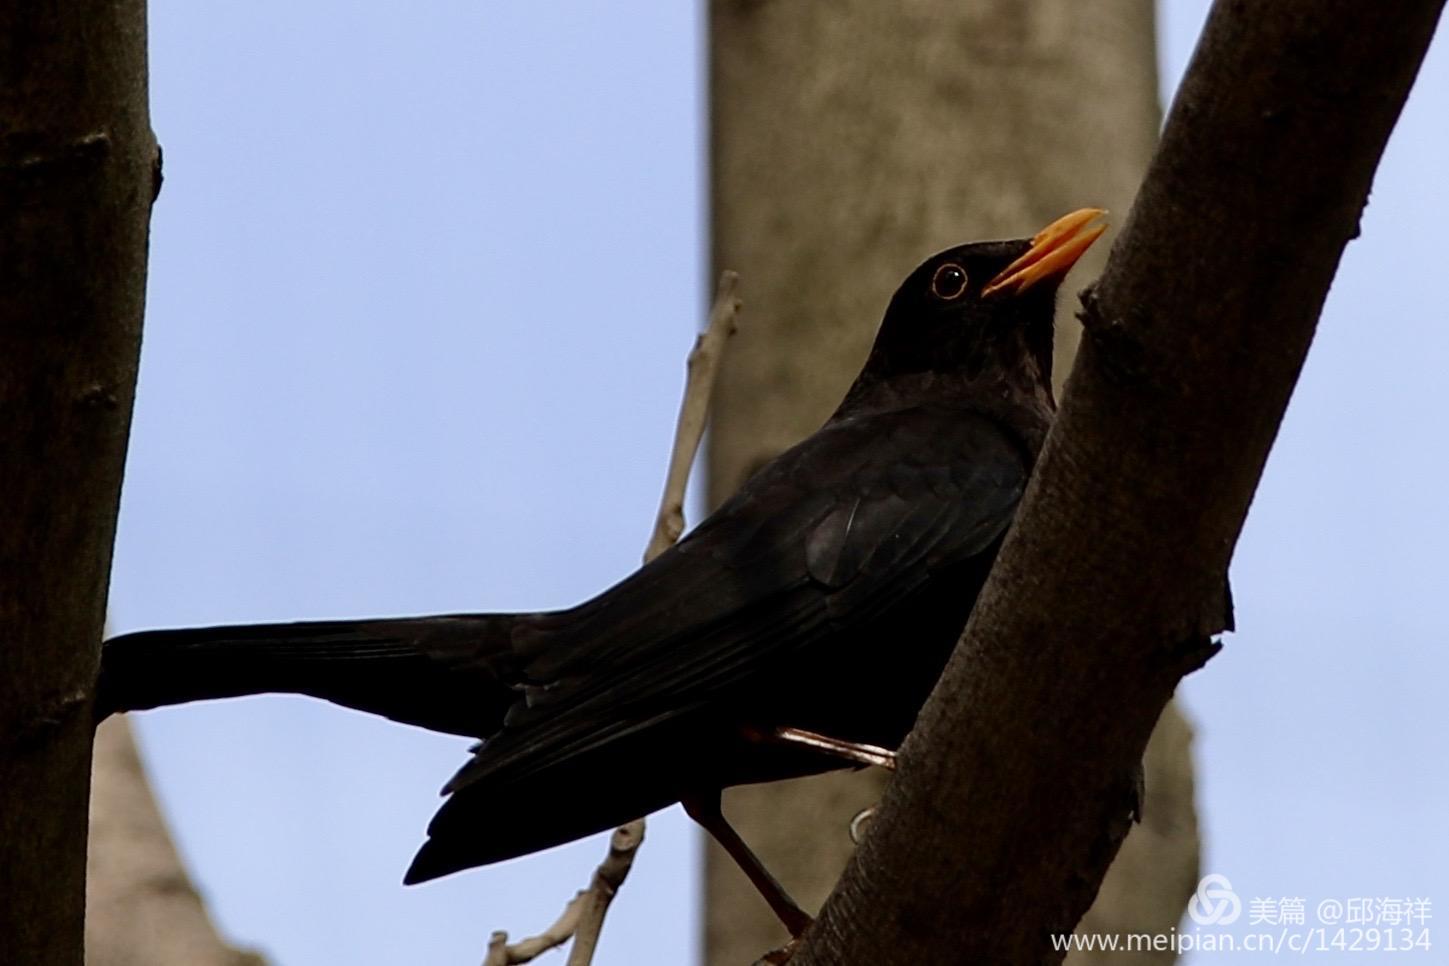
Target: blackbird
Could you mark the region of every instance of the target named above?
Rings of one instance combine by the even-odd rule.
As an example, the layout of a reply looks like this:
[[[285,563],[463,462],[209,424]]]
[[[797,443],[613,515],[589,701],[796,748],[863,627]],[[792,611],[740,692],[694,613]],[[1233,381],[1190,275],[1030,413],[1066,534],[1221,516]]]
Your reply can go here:
[[[1014,514],[1054,410],[1051,386],[1054,302],[1062,277],[1103,231],[1099,209],[1082,209],[1052,223],[1031,239],[966,244],[935,255],[911,272],[891,299],[867,362],[833,415],[817,432],[762,467],[736,494],[675,546],[592,600],[563,611],[314,622],[150,631],[117,637],[103,646],[96,715],[262,692],[303,693],[421,727],[483,739],[454,778],[404,881],[415,883],[542,849],[612,827],[678,801],[729,850],[794,934],[809,922],[719,815],[720,789],[870,763],[888,764],[945,664]]]

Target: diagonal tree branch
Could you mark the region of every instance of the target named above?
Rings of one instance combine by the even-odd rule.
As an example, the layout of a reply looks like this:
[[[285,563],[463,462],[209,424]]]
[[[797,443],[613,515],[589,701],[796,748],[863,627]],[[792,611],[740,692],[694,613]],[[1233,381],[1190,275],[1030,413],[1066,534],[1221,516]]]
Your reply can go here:
[[[1434,31],[1443,0],[1410,0],[1389,16],[1356,0],[1280,3],[1219,0],[1210,17],[1136,204],[1082,316],[1087,329],[1059,414],[1014,527],[954,656],[900,755],[900,768],[861,847],[796,957],[797,966],[840,962],[929,963],[949,948],[953,961],[1016,964],[1060,961],[1051,936],[1070,931],[1090,903],[1139,803],[1139,762],[1153,724],[1182,676],[1214,653],[1213,635],[1232,626],[1225,581],[1228,563],[1344,246],[1355,235],[1377,163]]]

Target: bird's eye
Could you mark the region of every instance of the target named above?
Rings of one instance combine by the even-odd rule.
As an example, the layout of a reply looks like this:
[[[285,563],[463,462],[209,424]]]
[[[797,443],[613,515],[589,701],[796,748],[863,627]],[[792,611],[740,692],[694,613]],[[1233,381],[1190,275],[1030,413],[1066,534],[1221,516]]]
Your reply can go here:
[[[950,301],[958,298],[965,292],[968,280],[965,271],[959,264],[949,263],[938,268],[932,278],[931,287],[932,294],[943,300]]]

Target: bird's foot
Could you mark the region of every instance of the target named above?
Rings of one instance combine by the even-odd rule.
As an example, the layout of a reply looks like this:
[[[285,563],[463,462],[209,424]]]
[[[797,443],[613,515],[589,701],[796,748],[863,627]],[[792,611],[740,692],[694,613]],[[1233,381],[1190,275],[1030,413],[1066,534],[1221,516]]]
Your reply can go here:
[[[751,729],[747,733],[755,740],[799,745],[821,753],[844,759],[861,765],[882,767],[893,771],[896,766],[896,752],[883,747],[848,741],[793,727],[777,727],[767,733]]]
[[[859,845],[863,838],[868,827],[873,820],[878,809],[879,805],[871,805],[859,811],[852,819],[849,826],[849,834],[853,844]]]
[[[766,953],[757,960],[754,966],[782,966],[790,961],[799,946],[800,937],[796,936],[784,945]]]
[[[723,816],[718,791],[706,796],[686,796],[681,802],[687,814],[708,831],[734,860],[792,936],[798,938],[814,921],[788,894]]]

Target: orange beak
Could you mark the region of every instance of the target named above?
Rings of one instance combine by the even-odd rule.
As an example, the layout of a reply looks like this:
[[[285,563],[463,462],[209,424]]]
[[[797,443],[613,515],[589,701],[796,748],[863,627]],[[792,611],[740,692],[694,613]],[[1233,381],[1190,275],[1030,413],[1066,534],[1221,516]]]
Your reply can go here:
[[[1091,224],[1108,212],[1095,208],[1083,208],[1056,220],[1034,236],[1030,249],[990,281],[982,291],[984,297],[1000,291],[1018,294],[1045,280],[1063,277],[1086,251],[1107,229],[1107,224]]]

